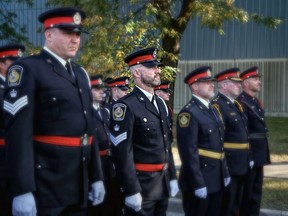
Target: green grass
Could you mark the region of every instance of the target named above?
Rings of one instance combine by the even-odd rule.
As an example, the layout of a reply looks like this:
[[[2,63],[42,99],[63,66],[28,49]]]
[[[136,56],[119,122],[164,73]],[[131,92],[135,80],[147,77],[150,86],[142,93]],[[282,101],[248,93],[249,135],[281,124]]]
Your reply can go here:
[[[272,161],[273,162],[288,162],[288,117],[267,117],[266,120],[269,132],[269,145]]]

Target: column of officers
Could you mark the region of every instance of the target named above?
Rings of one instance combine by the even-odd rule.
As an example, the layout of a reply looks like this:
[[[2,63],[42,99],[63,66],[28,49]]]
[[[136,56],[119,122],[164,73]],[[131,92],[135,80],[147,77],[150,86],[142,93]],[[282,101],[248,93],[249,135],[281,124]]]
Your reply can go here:
[[[0,215],[42,216],[127,215],[165,216],[168,206],[168,198],[176,195],[179,191],[171,145],[171,112],[165,101],[154,93],[169,84],[160,81],[160,63],[157,58],[157,51],[154,47],[136,50],[124,58],[128,66],[135,84],[134,89],[128,94],[128,77],[109,79],[106,84],[110,87],[113,99],[109,107],[103,107],[103,84],[102,77],[97,75],[90,78],[84,68],[72,61],[76,55],[80,45],[80,36],[83,32],[82,21],[85,17],[85,12],[75,8],[66,7],[53,9],[43,13],[37,18],[44,26],[45,45],[39,54],[23,58],[19,58],[25,49],[22,45],[11,45],[0,47],[0,92],[2,108],[0,130]],[[232,68],[211,76],[212,67],[204,66],[194,70],[186,76],[184,81],[189,87],[192,93],[192,99],[183,108],[177,116],[177,141],[181,162],[179,181],[185,215],[259,215],[263,180],[263,166],[270,163],[266,124],[263,107],[256,95],[261,89],[260,75],[256,66],[241,73],[238,68]],[[214,80],[218,83],[218,94],[214,96]],[[241,85],[244,90],[240,94]]]
[[[1,101],[3,108],[1,112],[1,152],[0,205],[1,215],[45,216],[124,215],[166,215],[169,196],[175,196],[179,191],[169,135],[171,126],[168,108],[164,101],[154,94],[154,88],[160,84],[160,63],[156,58],[157,50],[153,48],[139,49],[128,55],[125,60],[131,71],[136,87],[127,95],[127,78],[109,79],[108,85],[111,89],[113,101],[109,108],[102,107],[103,89],[102,77],[97,75],[90,78],[84,68],[72,61],[76,55],[80,45],[80,35],[84,32],[82,22],[86,14],[77,8],[66,7],[49,10],[39,15],[38,19],[44,26],[45,43],[40,53],[30,56],[17,59],[25,48],[19,45],[2,47],[0,51],[1,57]]]
[[[213,78],[211,72],[212,68],[208,66],[202,66],[192,71],[186,76],[184,81],[189,87],[192,93],[192,99],[182,108],[177,117],[177,143],[182,164],[180,169],[179,186],[182,193],[182,202],[185,215],[233,216],[240,215],[246,216],[259,215],[262,195],[263,177],[263,166],[270,163],[268,140],[268,130],[266,125],[263,107],[256,95],[261,90],[261,76],[257,67],[252,67],[242,72],[237,68],[231,68],[217,73]],[[218,93],[214,96],[214,81],[218,86]]]

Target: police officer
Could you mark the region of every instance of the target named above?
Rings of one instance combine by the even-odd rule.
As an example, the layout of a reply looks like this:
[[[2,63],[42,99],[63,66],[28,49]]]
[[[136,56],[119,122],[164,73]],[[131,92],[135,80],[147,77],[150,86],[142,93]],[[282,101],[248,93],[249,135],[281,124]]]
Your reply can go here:
[[[243,206],[242,210],[241,215],[259,215],[262,196],[263,174],[263,166],[270,164],[270,156],[268,142],[268,131],[267,126],[265,122],[265,113],[262,104],[256,95],[261,89],[261,81],[260,79],[261,75],[259,74],[258,67],[254,66],[240,73],[240,77],[243,81],[242,84],[243,92],[236,98],[241,102],[243,106],[248,119],[248,128],[250,144],[252,152],[253,157],[255,164],[252,170],[250,171],[248,181],[244,191],[244,195],[248,197],[243,201]]]
[[[253,166],[253,161],[250,155],[247,126],[247,121],[241,105],[235,98],[240,94],[241,82],[242,81],[239,77],[239,68],[231,68],[220,72],[215,75],[218,85],[218,93],[212,101],[213,106],[220,111],[225,125],[224,144],[225,154],[228,167],[231,178],[231,183],[224,192],[222,211],[222,215],[236,215],[239,209],[241,200],[247,197],[242,197],[242,193],[249,169],[249,165]]]
[[[154,90],[155,94],[159,97],[163,99],[166,103],[168,109],[170,121],[170,136],[171,144],[173,141],[173,135],[172,130],[174,115],[173,110],[167,103],[169,102],[171,93],[172,92],[170,88],[169,89],[170,83],[169,81],[161,81],[161,84],[155,87]]]
[[[4,123],[2,109],[0,109],[0,215],[11,215],[11,200],[8,189],[9,188],[9,184],[6,160],[5,144],[4,139]],[[9,66],[17,59],[22,56],[23,51],[25,51],[25,47],[19,44],[11,44],[0,47],[0,95],[1,107],[3,107],[3,96],[5,88],[6,74]]]
[[[209,101],[214,95],[214,89],[213,78],[211,75],[211,67],[207,66],[202,66],[192,71],[186,76],[184,82],[190,87],[192,94],[192,99],[182,108],[177,117],[177,143],[182,164],[181,165],[179,180],[179,185],[182,192],[183,201],[183,208],[186,215],[204,216],[208,215],[215,216],[220,215],[221,200],[223,188],[229,184],[230,180],[228,170],[224,156],[223,147],[223,143],[224,127],[220,113],[212,107]]]
[[[160,74],[159,63],[156,57],[156,49],[152,47],[138,50],[125,57],[125,61],[129,67],[136,85],[131,93],[121,98],[113,105],[111,114],[110,127],[110,136],[113,146],[112,150],[115,155],[116,163],[116,168],[123,188],[125,199],[125,214],[130,215],[161,216],[167,213],[169,191],[171,196],[175,196],[178,190],[175,167],[169,139],[169,121],[167,109],[165,103],[154,94],[154,87],[160,84]]]
[[[129,86],[129,77],[125,76],[121,76],[121,77],[112,78],[107,80],[106,83],[111,92],[111,99],[109,103],[105,106],[110,110],[111,110],[113,104],[119,99],[124,96],[128,94]]]
[[[102,79],[102,75],[94,75],[91,79],[91,90],[93,98],[93,107],[95,122],[95,127],[100,151],[99,152],[101,159],[102,168],[104,177],[104,184],[106,191],[105,199],[100,205],[94,206],[89,206],[89,215],[106,216],[106,215],[113,216],[119,216],[123,215],[123,196],[120,187],[119,181],[116,175],[115,166],[112,157],[110,147],[111,143],[109,137],[109,131],[110,111],[106,108],[102,107],[101,103],[103,98],[103,89],[104,85]]]
[[[93,128],[92,105],[92,99],[90,89],[90,81],[84,69],[70,60],[77,54],[80,43],[80,35],[82,31],[81,21],[85,16],[83,11],[73,8],[56,8],[45,12],[39,16],[39,20],[45,27],[45,46],[39,54],[19,60],[10,66],[7,75],[7,89],[4,96],[4,113],[9,170],[11,174],[11,187],[13,198],[13,215],[41,215],[69,215],[76,212],[85,216],[85,207],[88,197],[88,190],[90,190],[89,198],[93,205],[101,203],[104,197],[103,175],[101,170],[99,152]]]

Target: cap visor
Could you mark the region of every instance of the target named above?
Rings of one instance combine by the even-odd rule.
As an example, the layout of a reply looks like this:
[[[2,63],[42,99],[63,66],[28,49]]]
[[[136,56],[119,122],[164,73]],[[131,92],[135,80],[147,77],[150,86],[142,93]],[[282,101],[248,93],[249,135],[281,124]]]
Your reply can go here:
[[[130,89],[129,88],[124,86],[125,87],[119,87],[122,91],[126,91]]]
[[[139,63],[146,67],[151,68],[156,66],[160,67],[164,65],[160,62],[154,61],[149,61],[151,62],[147,62]]]

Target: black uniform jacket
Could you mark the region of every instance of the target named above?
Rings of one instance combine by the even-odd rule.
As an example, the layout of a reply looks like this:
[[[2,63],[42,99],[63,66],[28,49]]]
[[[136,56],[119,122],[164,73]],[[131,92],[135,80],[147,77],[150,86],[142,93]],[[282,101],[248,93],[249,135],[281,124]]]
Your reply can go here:
[[[243,92],[236,98],[241,102],[244,107],[245,113],[248,119],[248,128],[250,143],[254,161],[256,166],[261,166],[265,165],[270,164],[270,156],[268,142],[268,130],[265,121],[265,114],[264,110],[262,106],[257,98],[251,96],[244,92]]]
[[[112,108],[110,126],[110,136],[116,161],[116,167],[124,192],[125,196],[132,195],[141,192],[144,199],[153,200],[163,199],[168,196],[168,192],[169,180],[176,179],[176,174],[173,156],[171,150],[171,145],[169,139],[169,118],[163,100],[157,97],[156,98],[160,114],[154,105],[148,99],[141,90],[135,87],[133,91],[116,102]],[[160,164],[167,163],[169,168],[159,172],[139,172],[135,170],[134,163],[145,164]]]
[[[4,110],[0,109],[0,146],[0,183],[1,185],[1,181],[7,178],[7,170],[5,146],[4,139],[4,124],[3,115],[3,111]],[[0,79],[0,103],[2,108],[3,106],[3,97],[5,85],[5,81],[1,78]]]
[[[102,151],[107,151],[106,155],[101,156],[102,169],[104,177],[105,180],[112,179],[116,174],[115,167],[112,159],[111,150],[110,148],[111,144],[109,137],[109,130],[110,116],[110,112],[107,108],[103,108],[101,106],[98,110],[92,109],[94,110],[95,124],[96,131],[98,144],[99,144],[99,150]]]
[[[91,145],[83,145],[76,147],[56,145],[33,141],[33,137],[41,135],[49,136],[82,137],[85,133],[89,136],[95,136],[95,130],[93,129],[92,98],[88,77],[84,69],[72,62],[72,68],[76,76],[76,80],[72,78],[60,62],[44,50],[40,54],[22,59],[16,62],[9,68],[7,76],[8,87],[4,96],[4,114],[8,155],[9,169],[11,173],[11,188],[14,196],[30,192],[34,192],[37,204],[46,207],[54,207],[85,203],[88,196],[88,177],[92,183],[103,178],[96,138]]]
[[[218,95],[212,100],[212,104],[219,109],[222,115],[225,126],[224,142],[235,146],[238,144],[244,143],[248,144],[249,140],[248,141],[247,120],[242,108],[240,104],[236,105],[224,95],[218,92]],[[247,173],[249,168],[249,161],[253,159],[249,149],[239,149],[225,148],[225,144],[224,146],[228,168],[229,168],[229,172],[232,176],[243,175]]]
[[[223,153],[223,144],[224,126],[217,112],[215,111],[215,115],[196,98],[193,96],[188,104],[184,106],[178,115],[177,122],[177,141],[180,158],[182,162],[179,179],[180,190],[195,194],[194,193],[195,190],[203,187],[207,187],[208,194],[220,191],[223,185],[224,178],[229,177],[227,165],[225,159],[215,159],[207,157],[199,156],[198,151],[200,149],[206,150],[218,153]],[[214,118],[216,114],[217,118]]]

